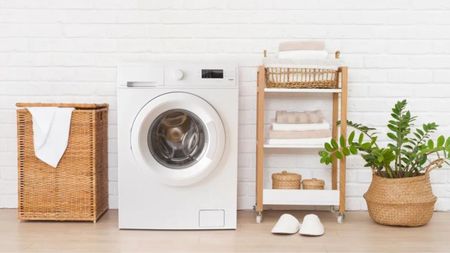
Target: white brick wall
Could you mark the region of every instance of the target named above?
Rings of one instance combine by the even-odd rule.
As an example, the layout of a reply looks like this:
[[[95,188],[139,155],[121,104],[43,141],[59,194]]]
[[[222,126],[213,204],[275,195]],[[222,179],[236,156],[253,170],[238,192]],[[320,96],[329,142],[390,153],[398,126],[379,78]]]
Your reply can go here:
[[[408,97],[412,109],[420,116],[420,121],[438,121],[442,133],[450,134],[450,14],[450,2],[446,0],[377,0],[345,0],[341,1],[325,0],[309,1],[287,0],[282,2],[273,0],[204,0],[198,1],[176,0],[13,0],[0,0],[0,207],[15,207],[17,203],[16,182],[15,101],[107,102],[111,104],[109,157],[110,165],[110,199],[112,208],[117,206],[117,162],[115,82],[116,64],[123,61],[186,58],[235,58],[241,65],[239,168],[239,208],[251,208],[254,202],[255,133],[255,72],[264,48],[273,53],[280,41],[298,39],[320,39],[326,41],[330,51],[340,49],[350,69],[349,118],[382,127],[391,106],[398,98]],[[273,152],[265,164],[271,172],[281,168],[297,170],[305,176],[328,177],[330,171],[319,163],[313,150],[302,155],[294,151],[287,154]],[[347,203],[349,209],[366,209],[362,196],[370,180],[370,172],[363,167],[360,157],[349,158]],[[281,108],[294,109],[323,108],[329,111],[324,105],[329,105],[328,96],[303,97],[308,102],[296,103],[294,97],[288,97],[285,101],[276,96],[269,104],[268,118],[273,117],[273,111]],[[434,191],[439,197],[437,210],[450,210],[450,172],[448,168],[433,172]]]

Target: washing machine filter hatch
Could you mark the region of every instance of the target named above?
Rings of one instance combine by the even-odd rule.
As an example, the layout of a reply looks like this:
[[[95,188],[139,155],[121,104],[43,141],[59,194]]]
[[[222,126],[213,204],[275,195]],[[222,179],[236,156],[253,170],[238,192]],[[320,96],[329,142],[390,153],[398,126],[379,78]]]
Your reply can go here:
[[[208,140],[207,141],[206,127],[200,118],[192,112],[181,109],[172,109],[160,114],[154,121],[149,128],[147,142],[150,152],[155,159],[162,165],[171,169],[182,169],[190,167],[196,163],[201,159],[205,152]]]

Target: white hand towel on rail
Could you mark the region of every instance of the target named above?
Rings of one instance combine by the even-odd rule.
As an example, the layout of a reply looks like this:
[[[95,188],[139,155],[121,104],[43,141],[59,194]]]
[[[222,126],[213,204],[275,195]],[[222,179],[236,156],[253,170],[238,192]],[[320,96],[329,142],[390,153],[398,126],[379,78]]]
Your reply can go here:
[[[278,52],[278,58],[281,59],[326,59],[328,56],[328,52],[324,50],[294,50],[292,51],[282,51]]]
[[[66,149],[68,144],[72,112],[74,108],[41,107],[29,107],[28,110],[32,115],[33,125],[33,137],[35,154],[37,158],[51,166],[56,168]]]

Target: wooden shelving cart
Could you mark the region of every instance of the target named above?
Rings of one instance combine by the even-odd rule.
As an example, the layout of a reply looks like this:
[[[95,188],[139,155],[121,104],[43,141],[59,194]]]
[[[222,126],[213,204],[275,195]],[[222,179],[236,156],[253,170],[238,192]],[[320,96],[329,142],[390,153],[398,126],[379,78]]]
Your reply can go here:
[[[347,111],[348,71],[347,67],[339,67],[337,73],[338,87],[331,89],[322,88],[318,89],[286,88],[270,88],[266,87],[266,69],[263,65],[258,68],[257,81],[257,111],[256,164],[256,202],[255,209],[257,213],[256,222],[259,223],[262,221],[262,214],[265,205],[298,205],[321,206],[330,206],[332,211],[336,207],[338,207],[338,214],[337,219],[338,223],[342,223],[344,218],[345,210],[346,166],[346,162],[345,158],[339,161],[333,160],[331,169],[332,179],[331,190],[291,190],[269,189],[264,189],[264,168],[265,152],[274,149],[282,150],[285,149],[321,149],[324,145],[316,146],[288,145],[271,145],[265,143],[265,118],[264,120],[266,94],[271,93],[288,93],[292,94],[299,93],[327,93],[332,94],[332,137],[336,140],[338,133],[346,135],[347,129]],[[338,120],[342,122],[339,126],[335,125]]]

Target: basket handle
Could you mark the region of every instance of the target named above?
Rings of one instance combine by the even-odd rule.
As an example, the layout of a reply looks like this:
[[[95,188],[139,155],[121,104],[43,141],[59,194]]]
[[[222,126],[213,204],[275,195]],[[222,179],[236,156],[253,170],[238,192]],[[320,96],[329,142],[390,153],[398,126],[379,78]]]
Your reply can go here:
[[[443,166],[444,160],[443,158],[439,158],[439,159],[433,161],[428,165],[426,166],[425,170],[425,174],[429,173],[430,172],[434,169],[437,168],[441,168]]]

